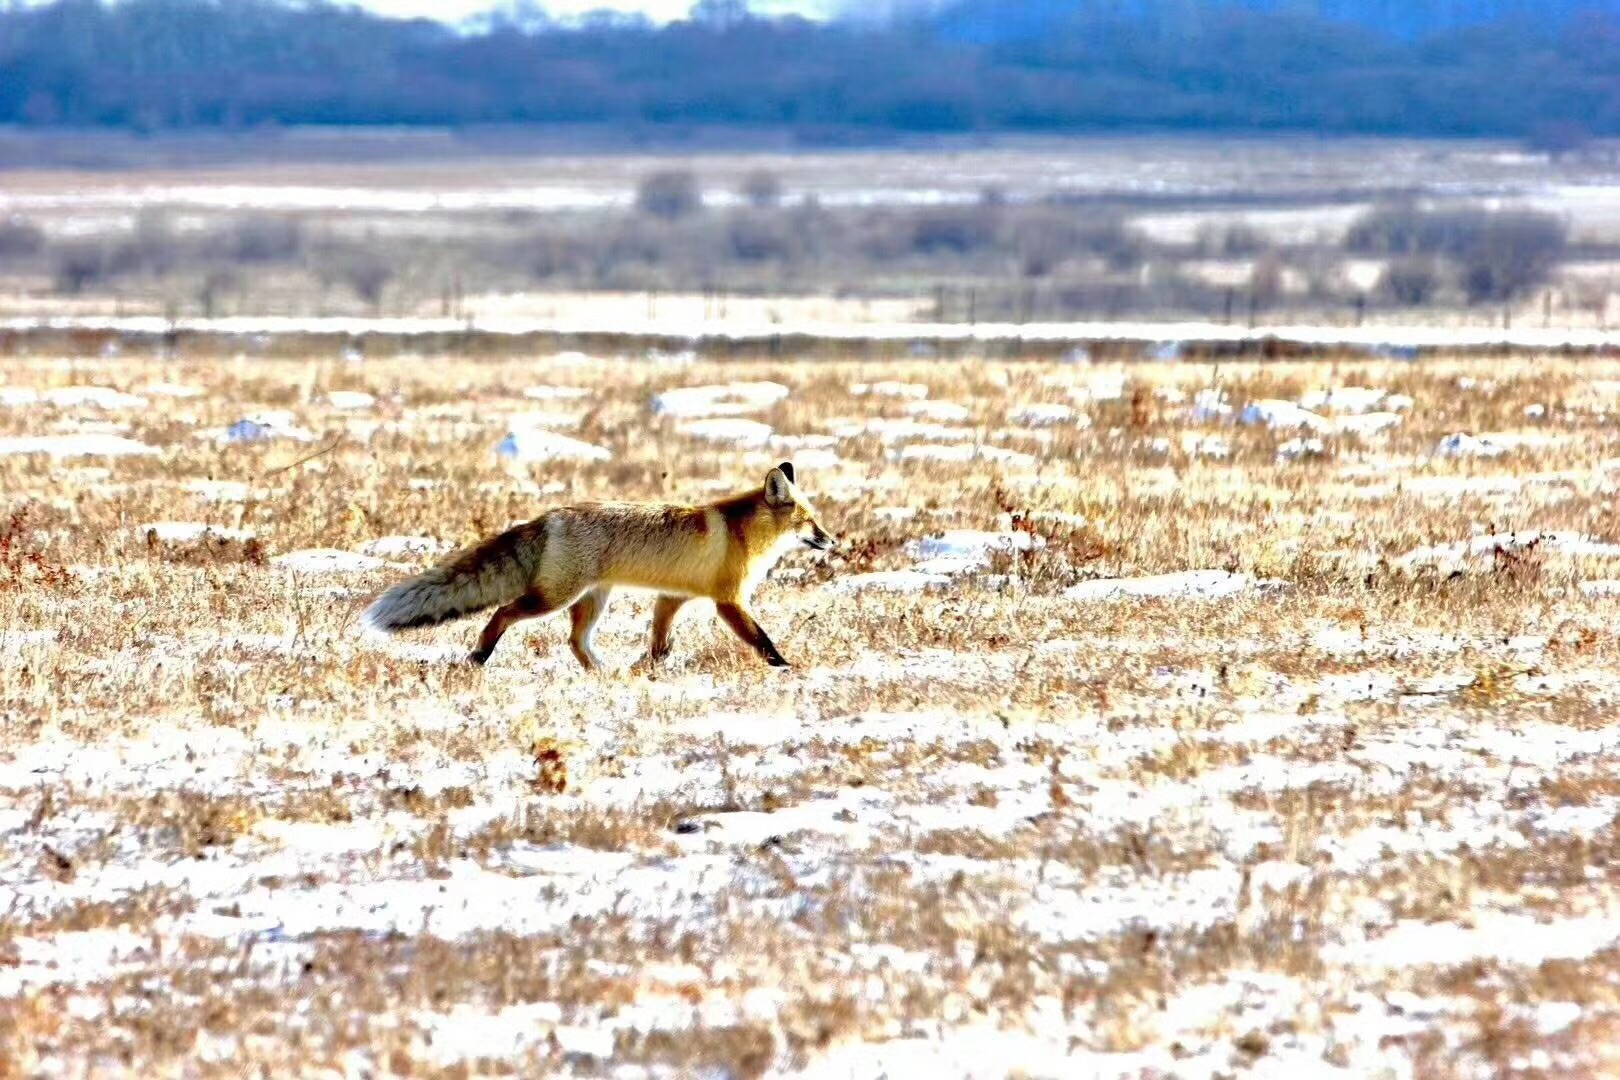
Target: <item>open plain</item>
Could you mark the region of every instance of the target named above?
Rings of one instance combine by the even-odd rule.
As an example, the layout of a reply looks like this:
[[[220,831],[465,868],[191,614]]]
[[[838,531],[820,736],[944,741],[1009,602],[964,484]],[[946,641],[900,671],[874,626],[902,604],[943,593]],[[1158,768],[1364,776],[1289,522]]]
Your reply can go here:
[[[418,357],[7,356],[0,367],[0,1075],[572,1075],[1599,1076],[1620,1070],[1620,731],[1610,723],[1619,691],[1620,363],[1595,359],[1159,363],[730,361],[638,353],[624,356]],[[842,550],[791,555],[759,592],[757,610],[794,669],[769,670],[692,604],[665,669],[631,669],[647,644],[648,600],[616,594],[597,640],[614,673],[579,672],[558,617],[514,630],[484,670],[462,663],[478,622],[376,640],[357,621],[368,596],[447,551],[568,500],[704,498],[753,485],[788,459]]]

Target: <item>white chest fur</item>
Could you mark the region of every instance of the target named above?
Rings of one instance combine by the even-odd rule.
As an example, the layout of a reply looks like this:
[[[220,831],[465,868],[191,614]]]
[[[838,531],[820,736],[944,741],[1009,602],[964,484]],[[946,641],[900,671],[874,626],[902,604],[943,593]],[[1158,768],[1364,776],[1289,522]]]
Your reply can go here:
[[[800,545],[800,540],[796,534],[788,533],[780,538],[774,545],[750,565],[748,575],[743,583],[742,595],[745,599],[751,596],[769,573],[785,554]]]

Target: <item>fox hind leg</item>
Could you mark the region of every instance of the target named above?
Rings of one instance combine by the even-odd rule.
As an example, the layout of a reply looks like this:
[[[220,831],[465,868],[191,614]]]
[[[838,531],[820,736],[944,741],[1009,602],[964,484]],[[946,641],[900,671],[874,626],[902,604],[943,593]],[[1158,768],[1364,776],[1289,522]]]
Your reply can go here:
[[[666,659],[671,649],[671,635],[674,621],[679,611],[689,599],[685,596],[661,594],[654,603],[651,641],[647,658],[653,662],[660,662]]]
[[[496,645],[507,630],[515,623],[542,616],[558,609],[562,605],[550,603],[539,590],[531,590],[512,602],[497,609],[481,633],[477,646],[467,659],[481,666],[488,661]]]
[[[591,647],[594,628],[605,608],[610,589],[605,586],[599,586],[586,591],[571,607],[572,630],[570,640],[570,646],[576,658],[586,670],[595,670],[603,666]]]
[[[744,642],[756,650],[763,659],[773,667],[786,668],[790,666],[752,614],[740,603],[717,604],[717,612],[730,629]]]

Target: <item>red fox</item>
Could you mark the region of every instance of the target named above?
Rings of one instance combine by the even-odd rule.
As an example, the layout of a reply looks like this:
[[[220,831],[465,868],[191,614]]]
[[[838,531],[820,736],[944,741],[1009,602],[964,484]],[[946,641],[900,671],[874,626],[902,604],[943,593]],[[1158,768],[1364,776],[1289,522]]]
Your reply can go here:
[[[773,667],[789,666],[750,610],[749,596],[782,555],[799,544],[825,552],[836,544],[797,488],[791,462],[769,470],[762,487],[704,505],[601,503],[561,507],[453,555],[437,566],[389,588],[368,607],[364,619],[371,627],[388,632],[443,622],[500,604],[468,659],[480,665],[488,660],[501,637],[514,623],[569,607],[572,619],[571,649],[587,671],[602,666],[591,646],[592,633],[614,585],[656,590],[649,660],[657,663],[668,657],[672,623],[681,606],[694,597],[712,598],[725,624]]]

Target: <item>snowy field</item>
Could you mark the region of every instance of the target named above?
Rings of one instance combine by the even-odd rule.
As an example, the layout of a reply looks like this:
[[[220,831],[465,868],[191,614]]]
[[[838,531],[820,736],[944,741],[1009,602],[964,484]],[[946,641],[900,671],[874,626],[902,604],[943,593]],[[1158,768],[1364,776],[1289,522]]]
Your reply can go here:
[[[1620,730],[1608,723],[1620,694],[1619,363],[1543,360],[1239,365],[751,362],[573,355],[505,361],[5,358],[0,380],[0,1075],[317,1075],[1361,1077],[1600,1076],[1620,1070]],[[597,638],[612,675],[579,672],[558,617],[513,630],[483,670],[463,664],[477,621],[379,641],[356,620],[369,595],[445,552],[569,499],[700,499],[754,485],[786,458],[842,551],[791,555],[759,592],[757,610],[794,669],[769,670],[694,605],[682,614],[668,667],[643,671],[649,602],[617,594]]]

